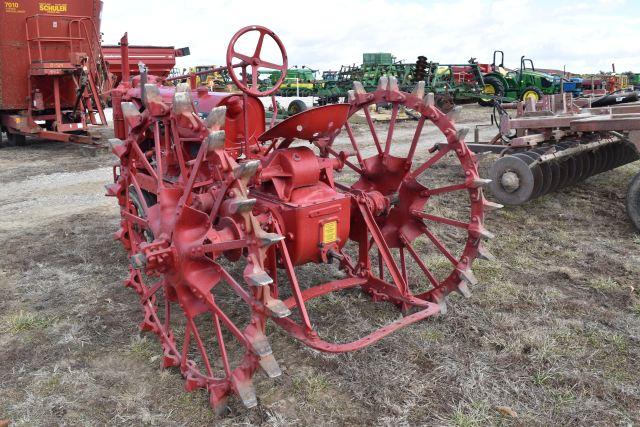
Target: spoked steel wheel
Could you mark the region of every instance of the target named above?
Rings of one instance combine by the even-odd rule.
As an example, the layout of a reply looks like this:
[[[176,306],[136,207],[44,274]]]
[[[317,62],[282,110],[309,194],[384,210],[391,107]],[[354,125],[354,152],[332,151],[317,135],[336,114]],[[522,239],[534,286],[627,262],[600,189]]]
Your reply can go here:
[[[147,85],[147,110],[141,114],[134,104],[122,104],[127,121],[136,124],[125,144],[113,148],[120,161],[116,183],[109,188],[109,193],[117,197],[121,208],[121,227],[116,235],[130,254],[131,264],[126,286],[133,288],[139,295],[143,310],[142,330],[153,332],[159,337],[163,351],[162,367],[177,367],[185,378],[187,391],[205,387],[210,393],[212,407],[222,409],[229,393],[236,392],[248,408],[258,403],[250,380],[258,365],[272,378],[281,374],[265,335],[265,313],[245,309],[232,319],[222,309],[218,300],[229,296],[218,289],[224,282],[243,296],[249,297],[228,271],[215,261],[222,256],[236,261],[242,254],[248,258],[244,275],[250,286],[253,297],[265,302],[275,312],[283,313],[287,309],[269,296],[271,290],[253,282],[268,279],[261,267],[267,247],[279,240],[278,236],[262,231],[250,211],[255,201],[248,199],[246,183],[257,166],[256,161],[239,165],[224,152],[225,132],[219,129],[225,118],[225,107],[212,110],[206,126],[198,120],[195,133],[207,133],[204,141],[193,137],[194,130],[181,127],[180,121],[186,117],[195,117],[188,94],[177,91],[172,108],[183,116],[155,118],[148,113],[162,101],[153,85]],[[229,167],[233,180],[219,173],[212,174],[212,187],[220,191],[210,192],[195,188],[194,181],[215,168],[220,172]]]
[[[482,189],[489,181],[479,177],[474,154],[462,143],[463,132],[456,130],[453,121],[434,106],[433,93],[424,98],[424,86],[419,84],[412,94],[399,92],[395,78],[382,78],[376,92],[366,93],[358,82],[350,95],[350,117],[358,116],[366,120],[366,130],[360,133],[347,121],[344,127],[350,146],[340,148],[334,136],[333,143],[323,148],[327,154],[343,159],[349,173],[344,174],[350,184],[342,186],[345,190],[357,194],[379,194],[381,198],[377,207],[374,196],[371,209],[382,237],[370,236],[365,240],[366,231],[363,223],[352,222],[352,236],[360,240],[359,265],[378,264],[370,272],[375,278],[383,281],[390,278],[402,283],[408,292],[418,298],[440,303],[442,311],[447,308],[443,303],[447,294],[456,290],[468,296],[468,285],[474,285],[477,281],[470,269],[476,257],[491,258],[481,241],[493,237],[484,227],[484,209],[501,207],[486,200]],[[420,113],[420,118],[408,130],[406,124],[397,130],[399,112],[405,108],[410,108]],[[391,111],[389,121],[382,126],[375,123],[370,110],[377,105],[387,105]],[[447,142],[434,149],[434,137],[443,136]],[[440,131],[432,136],[425,135],[430,126]],[[410,140],[409,144],[400,142],[403,137]],[[383,199],[390,201],[386,207]]]

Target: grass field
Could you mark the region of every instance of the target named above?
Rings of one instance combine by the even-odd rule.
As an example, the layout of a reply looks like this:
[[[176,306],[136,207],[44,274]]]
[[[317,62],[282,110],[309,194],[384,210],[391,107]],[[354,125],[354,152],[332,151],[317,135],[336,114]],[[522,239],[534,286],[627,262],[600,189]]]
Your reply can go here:
[[[112,236],[120,219],[114,200],[105,198],[103,185],[110,180],[114,157],[103,150],[90,157],[79,147],[33,141],[25,147],[0,149],[0,373],[0,418],[27,425],[151,424],[200,425],[207,423],[283,425],[300,424],[455,425],[627,425],[640,423],[640,237],[632,228],[623,210],[626,186],[639,167],[636,163],[596,176],[576,186],[516,208],[508,208],[488,214],[486,225],[497,237],[488,244],[497,261],[478,261],[473,268],[480,281],[469,299],[452,295],[447,314],[406,328],[359,352],[335,355],[310,350],[270,324],[268,328],[273,351],[284,372],[277,380],[258,372],[255,381],[260,404],[248,411],[234,398],[228,413],[219,419],[211,412],[205,392],[186,393],[178,370],[160,370],[161,349],[154,336],[140,333],[137,326],[142,317],[136,295],[121,285],[127,271],[126,254]],[[358,290],[342,292],[311,304],[312,314],[323,332],[334,337],[362,335],[373,326],[389,322],[400,316],[393,308],[370,303]],[[334,272],[321,265],[306,265],[298,273],[309,285]],[[473,123],[484,110],[472,109],[466,120]],[[488,157],[481,160],[481,170],[492,160]],[[438,170],[444,181],[447,170]]]

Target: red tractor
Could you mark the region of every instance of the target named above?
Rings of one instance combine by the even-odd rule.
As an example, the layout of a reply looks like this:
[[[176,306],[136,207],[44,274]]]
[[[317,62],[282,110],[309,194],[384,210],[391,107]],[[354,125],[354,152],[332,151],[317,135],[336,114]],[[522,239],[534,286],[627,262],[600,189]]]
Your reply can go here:
[[[446,311],[446,296],[454,290],[468,297],[470,287],[478,282],[470,269],[476,257],[491,258],[482,241],[493,236],[484,227],[484,209],[499,207],[484,198],[482,187],[488,183],[478,175],[476,160],[450,118],[435,107],[432,94],[425,96],[423,82],[411,93],[400,92],[394,78],[381,78],[378,89],[368,94],[357,81],[347,103],[313,108],[266,129],[264,107],[257,98],[277,92],[286,72],[272,89],[259,91],[258,71],[263,68],[287,70],[287,57],[283,44],[271,30],[260,26],[247,26],[234,35],[227,50],[226,63],[229,74],[242,93],[214,93],[184,85],[168,86],[160,79],[144,73],[130,81],[127,77],[114,93],[115,136],[113,151],[120,159],[107,195],[116,196],[122,216],[117,236],[131,257],[126,285],[136,291],[143,308],[142,329],[157,334],[163,349],[162,367],[177,367],[186,380],[186,390],[207,389],[214,409],[223,409],[229,395],[236,394],[248,408],[258,404],[251,378],[260,367],[270,378],[281,374],[265,331],[268,319],[308,347],[327,352],[346,352],[363,348],[404,327]],[[321,339],[312,319],[308,301],[348,288],[359,288],[374,301],[395,304],[406,315],[352,342],[336,343]],[[393,136],[399,110],[408,107],[420,114],[410,144],[400,145]],[[339,265],[340,277],[311,287],[298,274],[303,265],[312,264],[330,278],[328,263]],[[369,114],[375,104],[391,105],[392,118],[383,137]],[[456,219],[430,209],[439,197],[459,195]],[[428,122],[441,132],[447,142],[434,151],[421,133]],[[261,56],[263,41],[268,38],[280,48],[281,63],[266,62]],[[257,36],[257,45],[251,55],[236,51],[236,41],[250,32]],[[424,184],[433,171],[458,170],[444,186]],[[357,114],[367,119],[368,138],[353,130],[348,119]],[[248,315],[241,316],[240,307],[248,307]]]

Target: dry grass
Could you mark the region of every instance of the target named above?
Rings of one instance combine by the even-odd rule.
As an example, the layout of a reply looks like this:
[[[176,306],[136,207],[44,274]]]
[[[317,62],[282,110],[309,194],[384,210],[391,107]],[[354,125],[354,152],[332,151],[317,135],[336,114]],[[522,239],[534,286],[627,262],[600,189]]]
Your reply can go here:
[[[212,415],[205,392],[186,393],[177,370],[159,370],[161,348],[152,336],[140,333],[136,327],[142,317],[135,294],[122,286],[127,262],[122,250],[110,237],[118,222],[117,211],[92,210],[14,232],[1,234],[0,284],[4,310],[0,319],[0,416],[25,425],[71,424],[268,425],[336,424],[341,425],[631,425],[640,423],[640,285],[640,238],[627,222],[623,207],[624,186],[638,167],[631,164],[520,208],[512,208],[489,214],[486,226],[499,236],[488,245],[498,262],[477,261],[473,269],[481,282],[468,300],[456,294],[450,298],[448,314],[413,325],[362,351],[334,356],[309,349],[270,324],[269,335],[275,356],[285,372],[273,381],[260,372],[254,381],[261,404],[249,412],[232,399],[229,412],[219,419]],[[311,316],[325,338],[340,340],[360,336],[377,326],[398,319],[398,311],[386,304],[373,304],[358,291],[345,291],[311,303]],[[57,170],[52,160],[62,151],[64,168],[71,171],[85,169],[78,153],[67,148],[36,146],[25,147],[19,155],[12,151],[0,161],[14,171],[34,157],[41,163],[39,171],[29,168],[14,180]],[[340,276],[334,266],[307,265],[299,269],[299,276],[308,284]],[[88,161],[97,168],[109,165],[112,159],[104,153]],[[245,307],[231,298],[224,302],[236,316]],[[501,413],[498,407],[511,407],[517,418]],[[446,265],[435,256],[431,261],[445,272]],[[452,211],[451,203],[438,206],[444,214]],[[409,274],[418,274],[411,264]]]

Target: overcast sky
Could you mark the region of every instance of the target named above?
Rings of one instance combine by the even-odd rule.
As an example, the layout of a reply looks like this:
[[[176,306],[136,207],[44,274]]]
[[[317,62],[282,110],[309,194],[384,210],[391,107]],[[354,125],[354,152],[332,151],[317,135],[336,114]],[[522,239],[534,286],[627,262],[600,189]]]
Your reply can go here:
[[[533,58],[536,67],[565,69],[575,72],[609,71],[614,62],[618,71],[640,70],[640,0],[594,0],[590,1],[514,0],[481,1],[476,0],[422,1],[362,0],[284,1],[188,1],[162,0],[146,1],[105,0],[102,24],[105,43],[116,43],[124,31],[128,31],[130,43],[183,46],[191,47],[191,56],[180,60],[179,66],[223,64],[229,40],[238,28],[255,24],[267,26],[279,35],[287,50],[290,65],[307,65],[322,70],[339,68],[341,64],[362,63],[362,52],[392,52],[398,59],[413,63],[419,54],[442,63],[466,62],[472,55],[482,63],[490,63],[493,49],[505,50],[507,67],[518,67],[521,54]]]

